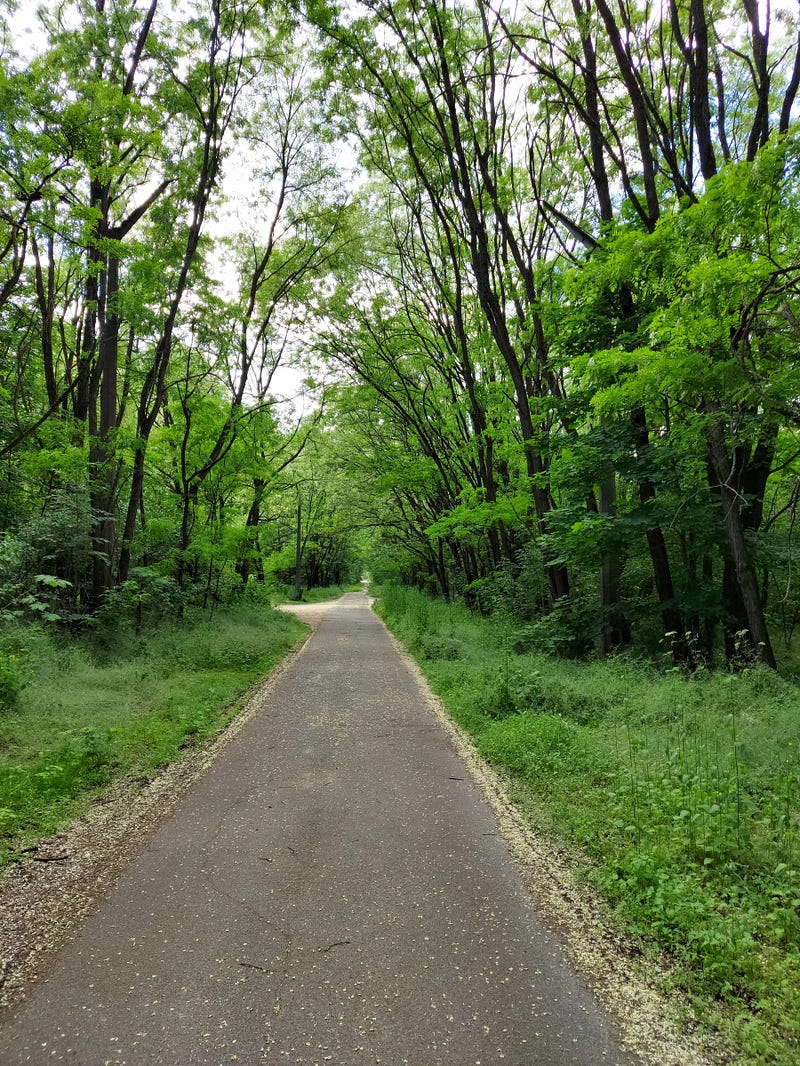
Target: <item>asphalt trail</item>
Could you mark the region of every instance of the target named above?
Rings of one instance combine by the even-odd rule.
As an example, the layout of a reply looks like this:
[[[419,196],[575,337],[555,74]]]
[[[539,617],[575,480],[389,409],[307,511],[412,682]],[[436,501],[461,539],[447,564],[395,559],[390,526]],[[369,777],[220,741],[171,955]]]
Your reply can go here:
[[[182,800],[73,941],[0,1034],[0,1063],[171,1066],[224,1063],[419,1066],[549,1066],[627,1063],[609,1020],[566,960],[559,943],[532,908],[489,809],[363,594],[349,594],[324,611],[315,633],[259,711]]]

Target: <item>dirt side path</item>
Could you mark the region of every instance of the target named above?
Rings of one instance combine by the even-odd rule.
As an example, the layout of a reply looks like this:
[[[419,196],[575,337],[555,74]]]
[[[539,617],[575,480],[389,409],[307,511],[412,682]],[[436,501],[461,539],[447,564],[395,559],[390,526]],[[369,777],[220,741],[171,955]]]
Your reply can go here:
[[[349,594],[333,605],[297,612],[316,624],[315,633],[195,780],[93,912],[91,898],[102,894],[105,884],[73,886],[73,910],[92,911],[0,1033],[0,1060],[5,1064],[67,1061],[88,1064],[315,1063],[429,1066],[509,1063],[517,1066],[635,1062],[686,1063],[701,1061],[688,1046],[676,1044],[648,992],[618,971],[614,977],[616,1007],[634,1026],[611,1020],[569,960],[567,947],[532,907],[528,883],[540,866],[542,883],[554,885],[558,866],[533,849],[522,828],[504,823],[517,859],[512,859],[495,812],[503,814],[503,800],[488,777],[480,788],[458,748],[458,732],[445,728],[363,594]],[[613,969],[589,958],[588,969],[605,986]]]

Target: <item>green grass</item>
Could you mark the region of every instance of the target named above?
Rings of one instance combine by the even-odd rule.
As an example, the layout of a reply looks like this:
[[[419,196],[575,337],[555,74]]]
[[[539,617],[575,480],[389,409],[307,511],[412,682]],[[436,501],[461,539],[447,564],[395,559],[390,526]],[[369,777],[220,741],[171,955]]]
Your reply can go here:
[[[286,656],[308,630],[297,619],[264,606],[243,605],[216,613],[212,621],[202,616],[136,636],[127,631],[97,634],[92,642],[64,643],[35,627],[0,631],[0,648],[9,684],[0,691],[0,863],[13,860],[20,850],[79,814],[97,791],[121,774],[141,775],[170,762],[222,729],[240,708],[247,690]]]
[[[457,606],[434,601],[412,590],[382,589],[378,608],[398,637],[406,644],[454,718],[474,737],[479,752],[509,775],[530,816],[545,831],[570,844],[584,876],[605,896],[610,916],[639,941],[644,951],[668,961],[671,984],[682,990],[705,1025],[717,1029],[735,1049],[735,1062],[791,1065],[800,1059],[800,693],[794,684],[765,669],[687,675],[622,658],[584,663],[513,651],[522,644],[513,625],[496,618],[484,620]]]
[[[347,592],[357,592],[363,589],[360,583],[345,585],[334,585],[316,588],[303,589],[301,602],[314,603],[335,599]],[[286,603],[297,602],[294,597],[294,589],[290,586],[280,586],[277,592],[276,603]]]

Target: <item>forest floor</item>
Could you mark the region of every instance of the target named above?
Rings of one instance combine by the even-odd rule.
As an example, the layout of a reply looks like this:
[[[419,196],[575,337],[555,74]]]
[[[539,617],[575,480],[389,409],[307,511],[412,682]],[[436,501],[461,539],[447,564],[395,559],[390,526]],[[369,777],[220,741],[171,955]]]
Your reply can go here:
[[[329,605],[299,605],[295,611],[316,629],[311,641],[279,669],[217,741],[147,781],[119,782],[73,827],[37,845],[0,883],[6,1024],[0,1038],[5,1062],[37,1062],[46,1043],[49,1062],[77,1051],[79,1061],[189,1063],[230,1061],[359,1062],[530,1062],[532,1048],[549,1062],[698,1064],[718,1057],[670,1022],[671,1009],[652,989],[630,947],[604,925],[592,894],[572,881],[564,855],[516,816],[500,779],[477,757],[467,737],[447,718],[410,661],[402,654],[358,593]]]

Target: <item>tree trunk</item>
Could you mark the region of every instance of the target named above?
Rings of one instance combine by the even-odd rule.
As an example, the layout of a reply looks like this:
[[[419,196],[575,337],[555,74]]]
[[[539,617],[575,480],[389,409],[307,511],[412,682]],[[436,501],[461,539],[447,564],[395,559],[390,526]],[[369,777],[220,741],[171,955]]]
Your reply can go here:
[[[600,602],[602,614],[602,626],[599,643],[600,656],[605,656],[622,647],[630,644],[631,638],[630,624],[620,606],[620,583],[624,563],[618,551],[607,551],[602,558],[600,572]],[[616,473],[610,465],[601,479],[599,486],[599,513],[612,517],[616,515]]]
[[[254,497],[246,518],[246,530],[254,530],[254,539],[257,544],[257,531],[260,524],[260,508],[266,483],[264,479],[254,477]],[[248,583],[251,567],[251,556],[248,549],[248,554],[237,564],[236,569],[244,585]],[[257,572],[263,579],[263,569],[256,563]]]
[[[294,593],[294,599],[298,601],[302,599],[302,584],[301,580],[302,572],[303,543],[302,532],[302,501],[298,499],[296,522],[295,572]]]
[[[131,557],[131,544],[134,538],[136,529],[136,519],[142,499],[145,473],[145,457],[144,446],[139,446],[134,453],[134,461],[131,476],[131,485],[118,566],[118,573],[120,582],[127,580],[129,574]]]
[[[768,666],[775,668],[776,664],[764,612],[756,573],[746,544],[741,495],[734,484],[735,472],[729,455],[721,422],[717,419],[711,423],[707,431],[709,463],[717,482],[723,523],[730,551],[730,559],[735,575],[737,588],[742,603],[752,645],[758,658]]]
[[[660,525],[654,524],[645,532],[653,568],[654,580],[660,605],[665,637],[670,638],[673,661],[678,662],[685,662],[690,658],[684,637],[682,616],[674,604],[674,587],[666,542]],[[649,436],[644,409],[636,408],[631,417],[637,449],[640,453],[649,448]],[[651,480],[643,479],[639,484],[639,500],[645,507],[656,498],[656,490]]]
[[[113,584],[113,568],[116,534],[115,514],[117,475],[114,459],[113,435],[117,424],[117,389],[120,322],[118,305],[119,287],[119,260],[112,255],[108,258],[105,276],[105,309],[99,342],[98,357],[100,377],[98,437],[91,450],[93,474],[92,508],[94,516],[93,536],[93,579],[92,596],[95,604],[100,603],[105,593]]]
[[[451,597],[446,563],[444,549],[444,542],[442,538],[439,538],[437,548],[437,566],[442,596],[448,603]]]

